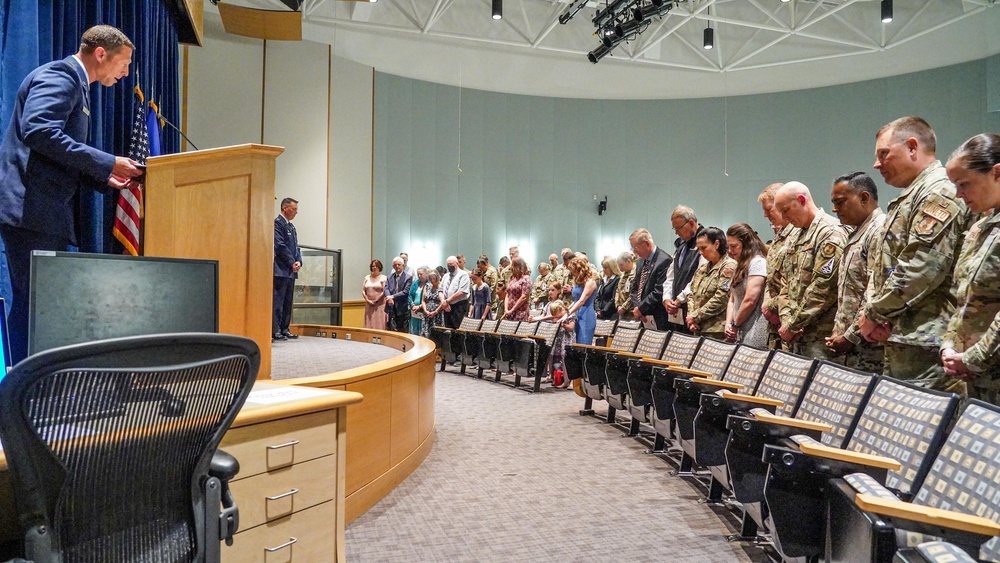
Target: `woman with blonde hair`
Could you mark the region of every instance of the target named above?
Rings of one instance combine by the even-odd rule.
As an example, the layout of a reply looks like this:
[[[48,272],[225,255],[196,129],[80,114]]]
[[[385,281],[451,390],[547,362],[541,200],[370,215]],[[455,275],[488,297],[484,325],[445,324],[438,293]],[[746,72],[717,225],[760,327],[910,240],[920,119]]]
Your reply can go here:
[[[603,276],[603,281],[597,290],[595,299],[596,315],[598,319],[615,319],[617,316],[617,308],[615,302],[615,298],[621,274],[615,259],[611,257],[606,257],[602,260]]]
[[[575,315],[577,319],[576,328],[576,343],[592,344],[596,325],[596,315],[594,304],[596,285],[589,262],[585,258],[577,257],[570,260],[568,267],[574,283],[571,293],[575,301],[570,305],[567,311],[568,315]]]

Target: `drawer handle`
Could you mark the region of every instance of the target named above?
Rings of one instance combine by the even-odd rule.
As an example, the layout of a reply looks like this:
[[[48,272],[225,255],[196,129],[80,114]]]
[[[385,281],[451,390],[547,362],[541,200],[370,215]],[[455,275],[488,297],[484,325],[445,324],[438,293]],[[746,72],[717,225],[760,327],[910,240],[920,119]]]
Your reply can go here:
[[[273,552],[278,551],[284,548],[292,545],[298,541],[296,537],[290,537],[290,540],[287,542],[278,546],[271,548],[265,547],[265,552]]]
[[[299,489],[293,488],[288,492],[275,496],[266,496],[265,498],[270,501],[278,500],[295,494],[299,492]]]
[[[293,440],[286,443],[278,445],[270,446],[266,446],[266,449],[273,450],[280,449],[293,446],[299,444],[299,440]]]

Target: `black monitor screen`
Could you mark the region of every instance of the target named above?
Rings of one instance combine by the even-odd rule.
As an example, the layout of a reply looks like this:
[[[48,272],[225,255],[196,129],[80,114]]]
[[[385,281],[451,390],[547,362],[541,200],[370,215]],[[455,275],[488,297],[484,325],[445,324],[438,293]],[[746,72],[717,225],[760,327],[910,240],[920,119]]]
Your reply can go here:
[[[63,252],[34,251],[31,260],[29,315],[29,353],[72,344],[125,336],[182,332],[218,332],[218,261],[125,256]]]

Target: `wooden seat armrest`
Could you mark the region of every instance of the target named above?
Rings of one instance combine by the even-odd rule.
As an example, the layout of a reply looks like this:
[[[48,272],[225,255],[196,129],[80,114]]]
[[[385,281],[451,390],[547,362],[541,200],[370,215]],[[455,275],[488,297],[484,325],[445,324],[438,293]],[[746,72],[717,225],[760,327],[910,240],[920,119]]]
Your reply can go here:
[[[730,382],[722,381],[697,376],[690,379],[691,382],[701,385],[715,387],[737,391],[743,388],[742,385]]]
[[[722,391],[722,397],[726,399],[778,407],[781,407],[785,404],[781,401],[774,399],[734,393],[727,391]]]
[[[577,343],[573,343],[572,347],[584,349],[589,349],[601,351],[615,351],[617,350],[607,347],[603,346],[599,346],[588,344]]]
[[[649,358],[644,358],[641,360],[645,363],[672,368],[680,365],[676,362],[671,361]]]
[[[809,430],[814,430],[822,432],[829,432],[833,430],[832,426],[826,423],[803,420],[761,412],[759,413],[751,413],[755,420],[766,423]]]
[[[800,451],[808,455],[862,465],[898,471],[902,468],[901,464],[896,460],[886,457],[835,448],[820,444],[807,442],[799,445]]]
[[[697,377],[711,380],[713,375],[707,372],[695,369],[682,367],[678,365],[670,369],[672,372],[685,374],[690,375]]]
[[[858,493],[855,498],[855,504],[862,510],[886,516],[900,518],[939,527],[947,528],[987,536],[995,536],[1000,535],[1000,525],[987,518],[968,514],[905,502],[894,499],[884,499],[868,494]]]
[[[641,359],[645,358],[645,356],[631,352],[623,351],[618,351],[615,355],[631,358]]]
[[[510,338],[542,338],[532,334],[512,334],[508,336],[512,337]]]

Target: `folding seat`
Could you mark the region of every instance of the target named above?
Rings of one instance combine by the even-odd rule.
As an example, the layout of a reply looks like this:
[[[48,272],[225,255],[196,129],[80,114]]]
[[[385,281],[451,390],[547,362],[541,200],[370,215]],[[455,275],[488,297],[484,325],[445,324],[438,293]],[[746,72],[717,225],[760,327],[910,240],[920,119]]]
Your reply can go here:
[[[594,415],[592,407],[593,400],[604,400],[605,372],[608,355],[621,351],[634,352],[636,346],[643,331],[643,327],[638,323],[634,326],[621,326],[625,323],[619,323],[608,346],[599,346],[575,343],[568,349],[584,353],[585,357],[583,364],[583,390],[586,395],[584,407],[580,412],[581,416]],[[615,421],[615,409],[609,406],[605,422],[611,423]]]
[[[484,320],[479,331],[472,333],[466,335],[466,345],[469,353],[475,356],[475,363],[477,367],[477,378],[482,378],[484,370],[493,368],[496,358],[494,354],[491,358],[487,353],[486,344],[486,335],[491,334],[496,332],[500,321],[496,320]]]
[[[594,339],[593,344],[601,346],[606,345],[613,335],[616,327],[620,323],[617,319],[607,320],[609,319],[598,319],[595,326]],[[635,321],[620,321],[621,326],[636,328],[642,324]]]
[[[452,337],[453,329],[442,326],[434,326],[430,332],[430,339],[434,342],[438,352],[441,363],[439,371],[444,371],[446,366],[458,360],[458,351],[452,347]]]
[[[729,432],[726,425],[729,416],[736,415],[746,416],[752,409],[763,409],[781,416],[789,416],[795,412],[804,390],[808,385],[813,375],[818,360],[776,350],[772,356],[752,395],[726,390],[717,393],[706,393],[701,396],[699,409],[694,419],[694,440],[680,440],[684,454],[693,459],[695,464],[708,468],[712,476],[708,496],[710,502],[721,501],[725,483],[729,481],[725,458]]]
[[[652,424],[655,434],[651,452],[661,452],[665,443],[665,436],[669,436],[669,427],[672,415],[661,420],[656,417],[653,396],[654,372],[662,373],[669,367],[689,367],[701,343],[701,338],[674,332],[670,336],[661,354],[656,358],[644,358],[631,364],[627,376],[628,394],[626,406],[633,420],[630,430],[630,435],[637,435],[641,423]],[[667,430],[661,436],[660,427],[665,426]]]
[[[1000,407],[976,400],[969,400],[939,452],[928,451],[928,457],[934,458],[929,471],[912,498],[906,494],[900,495],[864,472],[848,474],[831,482],[829,495],[826,555],[829,561],[850,561],[869,560],[876,563],[891,562],[898,547],[914,546],[939,538],[960,548],[976,559],[1000,561],[1000,547],[995,536],[1000,535],[1000,449]],[[901,432],[909,428],[899,427]]]
[[[673,438],[682,451],[677,474],[686,477],[693,477],[694,458],[693,453],[695,435],[694,420],[700,408],[702,395],[708,393],[720,393],[724,390],[735,391],[745,390],[749,392],[755,389],[774,352],[741,345],[735,348],[728,363],[720,362],[718,352],[726,350],[716,341],[705,341],[701,346],[708,361],[699,361],[697,357],[691,366],[697,366],[703,373],[692,377],[691,370],[666,374],[662,383],[654,382],[654,405],[657,410],[655,417],[659,417],[661,405],[657,394],[672,401],[661,407],[673,417]],[[668,393],[665,388],[668,382],[673,384],[672,393]],[[664,388],[658,391],[657,384]]]
[[[503,382],[512,386],[516,386],[515,381],[516,377],[508,382],[503,381],[503,375],[514,374],[514,365],[513,363],[516,358],[518,345],[521,339],[533,337],[540,323],[536,322],[521,321],[513,334],[505,334],[501,333],[500,340],[498,358],[498,366],[505,366],[505,370],[497,369],[495,378],[495,382]]]
[[[495,332],[484,333],[484,355],[488,357],[491,364],[496,368],[496,376],[495,381],[499,382],[502,374],[510,371],[509,360],[508,356],[506,367],[503,364],[503,359],[501,355],[503,336],[516,334],[520,321],[516,321],[504,319],[499,322]]]
[[[794,435],[804,434],[826,445],[839,448],[846,442],[853,425],[877,379],[874,374],[857,371],[828,361],[822,361],[817,369],[792,417],[780,417],[761,409],[752,409],[748,416],[730,416],[727,423],[730,433],[726,450],[726,458],[729,481],[723,484],[743,507],[742,533],[729,537],[729,540],[760,541],[756,535],[758,528],[765,525],[766,511],[763,494],[768,465],[761,461],[765,444],[778,444]]]
[[[923,543],[913,547],[904,548],[897,551],[893,559],[893,563],[976,563],[976,560],[958,546],[942,541],[932,541]]]
[[[817,557],[823,555],[826,517],[826,496],[832,479],[863,472],[906,497],[913,494],[923,481],[954,417],[960,399],[957,395],[928,389],[879,375],[875,386],[856,421],[847,441],[840,448],[827,445],[804,434],[795,435],[777,445],[765,445],[763,459],[769,466],[764,487],[764,496],[769,515],[766,521],[775,548],[785,557]]]
[[[604,377],[605,387],[605,397],[610,407],[619,410],[627,409],[628,383],[628,377],[630,366],[644,359],[658,359],[661,355],[671,333],[653,330],[644,330],[633,352],[619,352],[607,355]],[[633,417],[633,423],[629,426],[628,436],[635,436],[639,429],[639,421]]]
[[[469,317],[464,317],[457,330],[453,331],[452,336],[452,349],[457,351],[458,359],[461,362],[460,373],[465,375],[467,366],[474,365],[476,358],[475,354],[479,347],[470,347],[467,342],[473,334],[479,331],[483,321],[480,319]]]
[[[560,323],[550,322],[540,322],[533,336],[524,336],[517,340],[515,356],[512,362],[515,375],[514,384],[515,388],[533,392],[539,392],[542,378],[545,376],[549,357],[556,337],[561,328]],[[522,386],[521,381],[529,378],[533,379],[533,384]]]

